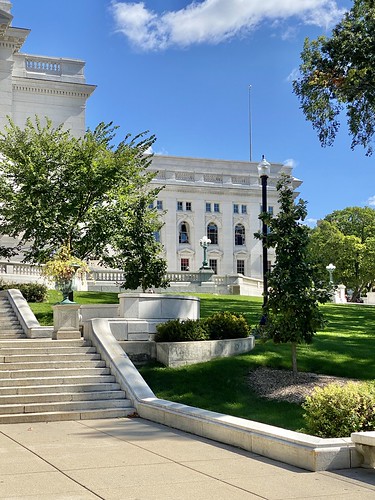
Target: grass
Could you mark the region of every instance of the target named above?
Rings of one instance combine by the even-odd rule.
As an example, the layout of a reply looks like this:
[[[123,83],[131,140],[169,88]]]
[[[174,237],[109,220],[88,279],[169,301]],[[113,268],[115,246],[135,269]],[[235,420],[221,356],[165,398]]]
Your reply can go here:
[[[53,324],[53,313],[52,306],[62,300],[61,292],[54,290],[49,290],[47,301],[42,303],[31,303],[29,304],[40,324],[44,326],[48,326]],[[86,304],[90,303],[103,304],[117,303],[119,302],[117,293],[101,292],[74,292],[74,300],[80,304]]]
[[[271,402],[260,398],[248,388],[246,379],[249,372],[261,366],[268,366],[274,368],[291,369],[290,347],[286,345],[276,345],[270,342],[265,344],[258,343],[251,353],[235,357],[214,360],[210,362],[179,368],[168,368],[155,364],[142,367],[140,371],[152,389],[158,397],[186,404],[283,427],[288,429],[297,430],[303,426],[302,408],[297,404]],[[300,371],[309,371],[317,373],[368,380],[375,379],[375,365],[373,361],[375,349],[375,308],[356,304],[350,305],[339,305],[327,304],[322,306],[327,322],[325,330],[317,334],[311,345],[302,345],[298,347],[298,365]],[[201,294],[201,317],[205,318],[215,312],[224,310],[242,313],[250,325],[254,326],[260,319],[262,299],[242,296],[220,296]],[[80,303],[118,303],[117,293],[75,292],[75,300]],[[52,324],[51,305],[61,299],[57,292],[53,291],[49,294],[48,304],[30,304],[41,324]]]

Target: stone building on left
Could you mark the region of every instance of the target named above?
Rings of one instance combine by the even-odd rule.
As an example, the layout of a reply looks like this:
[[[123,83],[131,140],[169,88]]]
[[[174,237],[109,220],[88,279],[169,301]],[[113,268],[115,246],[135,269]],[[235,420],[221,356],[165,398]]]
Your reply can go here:
[[[51,57],[27,54],[20,51],[31,30],[12,26],[13,17],[11,13],[12,3],[7,0],[0,0],[0,131],[8,122],[8,117],[17,125],[23,128],[27,119],[37,116],[42,120],[47,116],[51,119],[54,126],[64,125],[76,137],[83,135],[86,129],[85,116],[87,100],[94,91],[97,86],[87,84],[84,75],[85,62],[81,60],[58,57]],[[3,245],[12,244],[13,240],[2,236],[1,241]]]
[[[15,27],[12,25],[11,2],[7,0],[0,0],[0,130],[7,124],[7,115],[20,127],[24,126],[27,118],[36,115],[41,118],[47,116],[53,120],[54,127],[62,124],[77,137],[83,135],[86,129],[85,120],[86,101],[95,90],[96,86],[86,84],[84,72],[85,63],[81,60],[75,59],[34,55],[20,52],[25,41],[30,33],[29,29]]]

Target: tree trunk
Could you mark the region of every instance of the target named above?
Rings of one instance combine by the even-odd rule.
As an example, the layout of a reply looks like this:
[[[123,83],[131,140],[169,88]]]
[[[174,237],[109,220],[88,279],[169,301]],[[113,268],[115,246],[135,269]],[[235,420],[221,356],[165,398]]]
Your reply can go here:
[[[293,378],[296,378],[298,373],[297,364],[297,344],[294,342],[293,341],[291,345],[292,359],[292,364],[293,374]]]

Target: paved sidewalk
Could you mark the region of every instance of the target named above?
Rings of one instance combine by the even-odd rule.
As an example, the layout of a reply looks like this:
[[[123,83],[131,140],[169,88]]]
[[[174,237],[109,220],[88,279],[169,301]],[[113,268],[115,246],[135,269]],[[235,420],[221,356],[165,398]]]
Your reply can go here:
[[[140,419],[113,419],[109,420],[76,421],[28,424],[0,425],[0,499],[65,499],[99,499],[176,500],[289,499],[362,500],[375,498],[375,470],[358,469],[330,472],[312,473],[224,445],[220,444]]]

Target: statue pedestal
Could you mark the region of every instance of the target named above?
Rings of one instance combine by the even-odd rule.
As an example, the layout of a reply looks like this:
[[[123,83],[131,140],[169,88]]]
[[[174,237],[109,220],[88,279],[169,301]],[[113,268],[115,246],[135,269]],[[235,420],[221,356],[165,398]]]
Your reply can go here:
[[[52,339],[58,340],[69,339],[81,339],[81,333],[79,329],[79,313],[80,305],[75,303],[69,304],[57,304],[53,306],[53,310],[54,330],[52,335]]]

